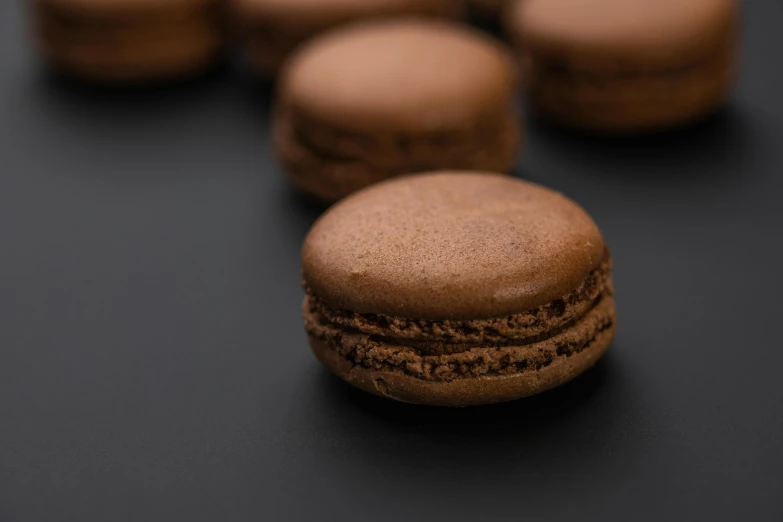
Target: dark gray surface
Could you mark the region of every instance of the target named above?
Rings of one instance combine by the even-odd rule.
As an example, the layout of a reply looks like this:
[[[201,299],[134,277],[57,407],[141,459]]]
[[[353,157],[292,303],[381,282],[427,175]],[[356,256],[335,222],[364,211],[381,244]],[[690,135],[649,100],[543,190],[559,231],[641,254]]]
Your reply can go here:
[[[559,390],[511,404],[459,411],[444,411],[393,404],[352,392],[321,369],[307,348],[300,321],[299,244],[316,213],[290,191],[270,157],[265,96],[235,73],[224,71],[192,85],[142,93],[108,94],[56,82],[42,73],[28,44],[25,20],[17,2],[0,1],[0,521],[317,520],[477,520],[483,513],[507,520],[783,520],[783,352],[781,345],[783,134],[782,2],[747,1],[745,68],[733,103],[717,117],[680,132],[649,138],[615,141],[589,139],[532,125],[521,175],[566,192],[593,213],[614,251],[620,320],[618,335],[609,356],[588,374]]]

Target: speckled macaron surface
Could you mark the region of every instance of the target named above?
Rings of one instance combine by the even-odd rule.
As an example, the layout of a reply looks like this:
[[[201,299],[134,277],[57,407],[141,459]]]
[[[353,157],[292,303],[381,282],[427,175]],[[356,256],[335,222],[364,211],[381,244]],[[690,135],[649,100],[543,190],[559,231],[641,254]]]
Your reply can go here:
[[[51,66],[59,71],[78,78],[107,83],[130,84],[156,82],[191,75],[211,66],[219,59],[223,43],[221,4],[218,0],[35,0],[35,15],[38,41],[41,51]]]
[[[417,17],[452,18],[457,11],[453,0],[229,0],[232,24],[237,28],[247,62],[262,76],[274,76],[291,52],[299,45],[320,33],[338,26],[363,20],[394,17]]]
[[[490,173],[442,172],[403,177],[381,183],[348,197],[327,211],[311,229],[302,248],[303,280],[306,292],[303,314],[310,345],[319,359],[340,378],[366,391],[405,402],[451,406],[463,406],[504,401],[535,394],[568,381],[595,363],[609,346],[614,334],[616,321],[611,276],[611,258],[598,227],[578,205],[556,192],[510,177]]]
[[[517,44],[529,95],[534,109],[545,118],[570,126],[599,131],[643,131],[684,123],[706,115],[729,97],[737,66],[738,26],[738,6],[735,0],[539,0],[527,0],[517,4],[509,13],[507,22]]]
[[[441,169],[465,169],[508,172],[516,162],[521,132],[516,106],[516,72],[512,59],[501,44],[490,37],[467,27],[440,21],[403,20],[363,24],[332,32],[305,45],[291,60],[281,78],[273,126],[275,149],[288,175],[301,190],[323,201],[333,201],[375,182],[401,174]]]

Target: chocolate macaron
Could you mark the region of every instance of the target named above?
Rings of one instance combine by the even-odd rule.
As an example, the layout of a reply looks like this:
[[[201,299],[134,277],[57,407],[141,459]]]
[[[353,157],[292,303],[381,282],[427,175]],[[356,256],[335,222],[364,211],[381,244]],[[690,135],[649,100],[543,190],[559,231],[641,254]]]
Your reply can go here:
[[[317,220],[303,245],[304,322],[310,345],[319,360],[343,380],[367,392],[406,402],[448,406],[464,406],[499,402],[535,394],[568,381],[593,365],[607,349],[614,336],[616,321],[609,251],[596,224],[578,205],[558,193],[515,178],[488,173],[442,172],[402,177],[367,188],[339,202]]]
[[[107,83],[146,83],[186,76],[196,73],[214,64],[220,56],[223,38],[221,4],[218,0],[35,0],[35,16],[39,46],[46,59],[55,69],[75,77]]]
[[[301,43],[324,31],[340,25],[366,19],[396,17],[452,17],[456,12],[454,0],[229,0],[233,24],[238,30],[238,35],[248,64],[263,76],[274,76],[286,58]]]
[[[308,194],[322,201],[331,202],[375,182],[401,174],[443,169],[464,169],[507,172],[514,166],[519,151],[520,121],[515,109],[516,93],[515,67],[512,59],[500,43],[476,30],[450,22],[417,20],[396,20],[355,25],[334,31],[313,40],[298,51],[288,64],[280,79],[273,123],[274,146],[284,168],[295,185]]]
[[[618,132],[641,131],[687,122],[709,113],[728,98],[737,65],[738,25],[738,8],[735,0],[524,0],[510,12],[508,22],[518,46],[529,96],[535,111],[546,118],[570,126],[589,130]]]

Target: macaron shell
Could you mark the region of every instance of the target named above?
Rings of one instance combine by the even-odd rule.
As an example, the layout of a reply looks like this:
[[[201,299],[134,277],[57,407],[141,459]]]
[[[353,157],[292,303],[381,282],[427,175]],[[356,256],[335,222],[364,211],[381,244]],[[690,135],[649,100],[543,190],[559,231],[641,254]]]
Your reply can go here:
[[[207,34],[204,39],[191,41],[176,40],[157,42],[131,49],[109,49],[86,45],[43,45],[43,52],[54,68],[64,73],[103,82],[141,83],[188,75],[205,69],[216,62],[219,55],[221,39]]]
[[[582,63],[591,70],[602,66],[611,69],[623,68],[623,63],[616,60],[630,60],[632,66],[644,65],[645,60],[652,67],[677,65],[701,58],[710,53],[733,33],[738,15],[737,1],[731,0],[526,0],[517,4],[510,14],[509,25],[523,45],[541,53],[551,53],[566,61],[570,67],[578,68]]]
[[[420,319],[475,319],[505,316],[538,307],[574,290],[604,258],[607,250],[597,226],[579,206],[559,193],[519,180],[491,173],[436,173],[389,180],[364,190],[338,203],[318,220],[306,238],[303,249],[303,277],[315,295],[338,309]]]
[[[587,314],[608,296],[614,295],[611,273],[611,258],[607,251],[607,258],[582,283],[577,289],[545,305],[513,315],[487,319],[443,320],[429,320],[388,316],[381,314],[361,314],[350,311],[331,308],[327,303],[313,295],[309,288],[305,287],[305,298],[303,306],[303,314],[307,329],[315,334],[331,331],[342,334],[367,336],[368,340],[377,342],[379,338],[410,347],[415,346],[416,353],[423,355],[442,355],[468,351],[478,345],[505,345],[513,341],[528,343],[532,340],[551,337],[552,333],[568,328]]]
[[[596,309],[593,314],[608,314],[612,319],[608,326],[589,340],[589,344],[579,351],[568,355],[554,354],[549,364],[516,374],[500,376],[459,378],[448,381],[428,381],[399,372],[375,370],[357,365],[342,357],[325,342],[312,336],[308,337],[311,348],[318,359],[333,373],[348,383],[369,393],[404,402],[437,406],[460,407],[496,403],[531,396],[568,382],[594,365],[608,349],[615,335],[616,325],[613,299],[609,298],[601,309]],[[572,335],[577,332],[566,331],[559,336]],[[529,347],[532,352],[539,351],[536,345]],[[592,320],[589,313],[582,322]],[[554,339],[546,342],[552,345]]]
[[[273,120],[273,139],[277,156],[291,181],[303,192],[321,201],[332,202],[379,181],[413,171],[424,171],[440,168],[467,169],[481,169],[508,173],[516,162],[521,139],[517,116],[506,111],[485,122],[477,122],[474,129],[431,136],[422,135],[413,137],[381,132],[371,135],[346,134],[335,127],[320,125],[286,110],[276,114]]]
[[[54,70],[73,76],[99,82],[133,84],[154,82],[187,76],[202,71],[218,61],[223,47],[223,32],[219,2],[212,0],[166,0],[158,2],[143,0],[136,2],[121,0],[38,0],[35,5],[36,35],[41,52]]]
[[[576,77],[566,80],[556,74],[552,76],[545,70],[532,72],[528,93],[533,103],[532,111],[546,119],[572,127],[605,132],[628,132],[646,131],[689,122],[704,116],[721,104],[728,98],[736,76],[737,61],[733,48],[686,71],[667,73],[649,73],[614,80],[610,77],[603,80]]]
[[[516,85],[513,61],[498,42],[474,30],[451,23],[429,20],[405,20],[361,24],[330,33],[311,41],[292,58],[285,70],[280,86],[282,102],[307,114],[312,118],[326,122],[338,122],[347,129],[365,131],[380,128],[405,132],[430,132],[443,129],[468,128],[484,115],[509,106]]]

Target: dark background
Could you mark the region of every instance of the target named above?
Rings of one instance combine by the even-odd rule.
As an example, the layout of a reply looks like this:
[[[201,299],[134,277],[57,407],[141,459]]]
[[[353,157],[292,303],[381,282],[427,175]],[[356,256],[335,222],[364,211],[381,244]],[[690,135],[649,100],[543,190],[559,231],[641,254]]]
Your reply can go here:
[[[783,1],[748,0],[745,7],[744,66],[734,100],[716,116],[688,129],[646,138],[614,140],[581,137],[531,123],[520,175],[568,193],[592,213],[613,249],[620,320],[617,338],[608,356],[593,370],[561,389],[506,405],[451,411],[396,404],[354,392],[322,370],[307,348],[300,319],[299,244],[318,211],[292,193],[271,157],[267,125],[269,93],[235,70],[224,69],[194,83],[165,89],[114,93],[76,86],[45,75],[32,50],[22,1],[0,0],[0,521],[475,520],[487,515],[506,520],[783,520],[783,348],[781,341],[783,138]]]

